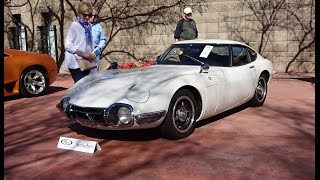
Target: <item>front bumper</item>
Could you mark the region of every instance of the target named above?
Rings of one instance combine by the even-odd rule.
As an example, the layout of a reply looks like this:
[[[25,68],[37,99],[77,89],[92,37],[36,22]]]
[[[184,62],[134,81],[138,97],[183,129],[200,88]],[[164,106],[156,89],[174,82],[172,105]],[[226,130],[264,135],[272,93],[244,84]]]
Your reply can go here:
[[[111,130],[139,129],[155,127],[161,123],[164,118],[166,114],[166,110],[159,111],[140,114],[135,114],[137,115],[132,114],[132,118],[130,122],[126,124],[122,123],[120,120],[116,120],[108,117],[108,113],[111,106],[108,108],[102,108],[82,107],[76,106],[69,103],[65,104],[63,98],[56,106],[64,115],[70,119],[74,120],[84,126],[98,129]]]

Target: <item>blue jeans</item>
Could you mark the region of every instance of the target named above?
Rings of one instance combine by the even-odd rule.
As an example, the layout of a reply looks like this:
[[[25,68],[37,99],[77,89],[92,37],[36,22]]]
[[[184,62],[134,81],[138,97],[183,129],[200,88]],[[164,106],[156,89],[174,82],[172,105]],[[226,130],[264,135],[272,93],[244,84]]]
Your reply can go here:
[[[90,72],[90,70],[81,71],[80,68],[76,69],[70,69],[69,67],[69,71],[75,83],[85,76],[89,74]]]

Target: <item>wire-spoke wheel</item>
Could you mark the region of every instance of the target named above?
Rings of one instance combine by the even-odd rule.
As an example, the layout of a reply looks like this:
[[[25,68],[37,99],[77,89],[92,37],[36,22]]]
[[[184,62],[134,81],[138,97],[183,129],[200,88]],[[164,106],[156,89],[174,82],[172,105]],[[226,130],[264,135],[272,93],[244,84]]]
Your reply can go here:
[[[44,72],[38,68],[34,67],[33,67],[25,70],[22,75],[20,81],[20,92],[22,96],[30,97],[33,96],[37,96],[43,94],[48,84],[47,79]]]
[[[184,138],[192,134],[195,128],[195,104],[196,106],[195,101],[196,102],[193,95],[189,90],[183,89],[182,89],[175,94],[172,99],[169,108],[167,115],[161,127],[161,132],[163,137],[170,139],[179,139]]]
[[[251,102],[252,106],[259,107],[257,106],[261,106],[263,105],[267,95],[267,79],[265,75],[264,74],[259,77],[257,87],[256,87],[254,96],[251,100]]]

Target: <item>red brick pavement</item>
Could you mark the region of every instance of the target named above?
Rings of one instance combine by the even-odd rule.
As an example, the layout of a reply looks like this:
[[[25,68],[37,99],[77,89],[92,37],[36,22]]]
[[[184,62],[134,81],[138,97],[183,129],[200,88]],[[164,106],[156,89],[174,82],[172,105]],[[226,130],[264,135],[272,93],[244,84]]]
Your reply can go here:
[[[4,179],[11,179],[135,179],[247,179],[288,179],[295,180],[315,178],[315,91],[312,81],[314,82],[314,73],[296,75],[276,74],[270,84],[268,96],[264,106],[259,108],[240,107],[200,122],[192,135],[184,139],[176,141],[165,140],[151,130],[133,131],[104,131],[85,128],[66,119],[55,106],[66,91],[73,83],[69,75],[60,75],[55,83],[51,86],[47,95],[41,97],[31,98],[10,97],[4,100]],[[60,136],[98,141],[102,149],[92,154],[58,149],[57,144]]]

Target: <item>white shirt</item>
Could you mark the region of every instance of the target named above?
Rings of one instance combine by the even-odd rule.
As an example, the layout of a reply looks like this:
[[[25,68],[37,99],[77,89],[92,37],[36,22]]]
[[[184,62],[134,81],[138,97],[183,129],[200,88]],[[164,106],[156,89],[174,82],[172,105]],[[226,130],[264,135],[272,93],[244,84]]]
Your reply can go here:
[[[73,53],[77,50],[77,49],[83,52],[86,52],[86,38],[85,31],[84,27],[80,26],[82,25],[76,21],[74,21],[70,26],[67,33],[65,41],[65,50],[66,48],[65,55],[65,66],[70,69],[75,69],[79,68],[79,66],[77,62],[77,59],[81,59],[81,57]]]

